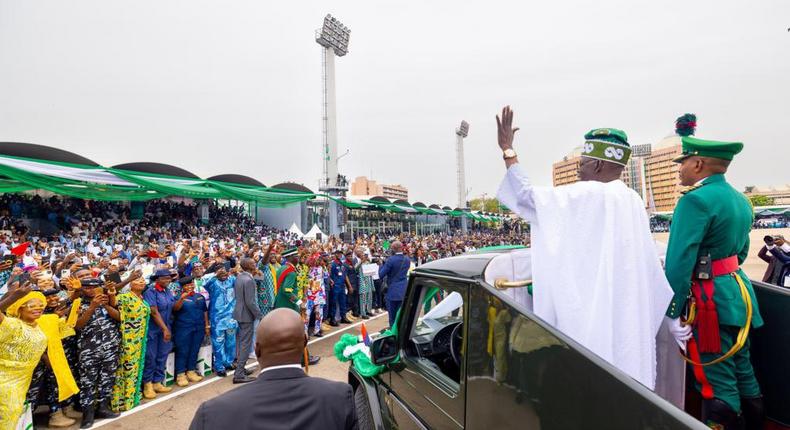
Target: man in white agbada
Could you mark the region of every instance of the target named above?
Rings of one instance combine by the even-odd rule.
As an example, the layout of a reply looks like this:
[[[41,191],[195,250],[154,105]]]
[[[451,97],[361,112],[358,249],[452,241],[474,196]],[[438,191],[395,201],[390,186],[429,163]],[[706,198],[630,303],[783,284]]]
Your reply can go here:
[[[507,106],[497,119],[499,145],[508,171],[498,190],[499,201],[529,222],[531,227],[533,300],[535,314],[650,389],[656,386],[656,337],[673,293],[665,277],[651,234],[643,199],[618,179],[631,153],[625,132],[614,129],[595,129],[586,135],[579,172],[580,182],[555,188],[532,186],[512,147],[513,137],[518,128],[512,129],[512,110]]]

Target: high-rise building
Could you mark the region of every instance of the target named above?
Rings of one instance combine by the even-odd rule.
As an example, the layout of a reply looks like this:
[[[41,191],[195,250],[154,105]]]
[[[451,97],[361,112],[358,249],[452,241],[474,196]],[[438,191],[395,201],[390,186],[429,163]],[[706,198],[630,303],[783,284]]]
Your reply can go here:
[[[364,176],[361,176],[356,178],[351,184],[350,196],[358,198],[363,197],[381,196],[393,199],[401,199],[408,200],[408,189],[402,185],[396,184],[379,184],[376,180],[371,180]]]
[[[681,195],[681,188],[678,176],[678,164],[671,161],[682,153],[681,137],[675,134],[666,137],[653,147],[651,154],[645,160],[646,196],[645,200],[648,208],[654,207],[655,211],[661,212],[666,211],[673,211],[676,204]]]
[[[621,175],[621,179],[627,186],[635,191],[647,202],[647,193],[645,167],[645,159],[651,155],[652,147],[650,144],[632,145],[632,153],[630,158]]]
[[[581,159],[581,147],[576,147],[566,156],[560,161],[553,164],[552,169],[553,185],[556,186],[571,184],[579,181],[578,172]]]

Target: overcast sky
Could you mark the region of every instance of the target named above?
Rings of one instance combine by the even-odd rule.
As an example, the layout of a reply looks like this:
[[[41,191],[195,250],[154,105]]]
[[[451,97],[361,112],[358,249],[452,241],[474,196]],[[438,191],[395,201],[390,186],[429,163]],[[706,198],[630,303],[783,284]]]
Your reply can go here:
[[[654,143],[674,131],[674,118],[688,111],[699,115],[698,137],[745,142],[744,152],[737,158],[729,176],[736,187],[790,183],[790,5],[789,1],[643,1],[625,0],[528,2],[388,1],[137,1],[84,0],[64,1],[0,0],[0,140],[38,143],[72,151],[105,165],[139,161],[157,161],[176,165],[203,177],[224,173],[247,174],[269,185],[292,179],[315,190],[321,171],[321,53],[313,34],[330,12],[351,28],[350,54],[336,61],[339,151],[351,150],[340,162],[340,172],[351,178],[364,174],[385,183],[401,183],[410,189],[410,200],[452,205],[456,202],[454,129],[463,118],[472,124],[466,144],[466,171],[470,197],[494,193],[505,170],[496,143],[494,116],[505,103],[513,106],[518,127],[516,149],[537,184],[551,185],[551,164],[581,142],[585,132],[596,127],[624,128],[633,144]]]

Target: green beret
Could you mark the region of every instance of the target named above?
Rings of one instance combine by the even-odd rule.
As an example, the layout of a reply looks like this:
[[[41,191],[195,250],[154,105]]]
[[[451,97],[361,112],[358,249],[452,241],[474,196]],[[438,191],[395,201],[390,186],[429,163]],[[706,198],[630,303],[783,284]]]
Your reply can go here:
[[[288,257],[294,255],[296,255],[298,252],[298,247],[293,247],[286,250],[281,254],[283,258],[284,257]]]
[[[630,158],[631,150],[626,133],[622,130],[610,128],[601,128],[592,130],[585,135],[585,143],[582,150],[582,156],[606,161],[625,166]]]
[[[705,140],[690,136],[681,137],[682,145],[682,151],[681,155],[672,161],[679,163],[691,156],[698,156],[716,158],[731,161],[743,148],[743,144],[739,142],[725,142],[709,140]]]

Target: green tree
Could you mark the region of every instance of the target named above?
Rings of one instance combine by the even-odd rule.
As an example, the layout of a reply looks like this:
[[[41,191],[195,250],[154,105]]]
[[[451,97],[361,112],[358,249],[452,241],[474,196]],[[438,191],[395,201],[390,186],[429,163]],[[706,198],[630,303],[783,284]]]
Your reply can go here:
[[[763,195],[753,195],[749,197],[752,203],[752,205],[756,207],[761,206],[769,206],[774,204],[774,199],[770,197]]]
[[[481,211],[485,212],[498,213],[502,211],[502,208],[496,198],[476,198],[469,201],[469,208],[474,211]]]

